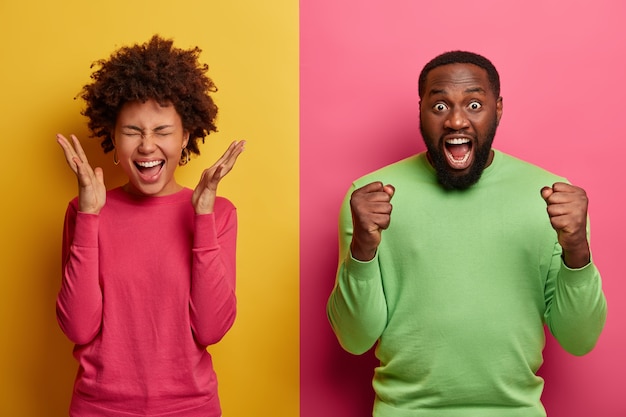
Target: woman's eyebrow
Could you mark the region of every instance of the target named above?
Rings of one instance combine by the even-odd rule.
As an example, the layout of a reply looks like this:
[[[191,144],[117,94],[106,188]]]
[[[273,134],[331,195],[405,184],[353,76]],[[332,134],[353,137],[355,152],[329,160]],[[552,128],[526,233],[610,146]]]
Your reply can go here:
[[[137,131],[143,133],[144,129],[134,125],[123,125],[122,128]],[[161,125],[156,127],[151,131],[161,131],[170,128],[171,128],[175,125]]]
[[[134,130],[139,132],[143,132],[143,129],[137,126],[131,125],[125,125],[121,127],[125,129],[127,129]]]
[[[162,126],[157,126],[157,127],[152,130],[154,131],[160,131],[166,129],[171,128],[174,126],[172,125],[160,125]]]

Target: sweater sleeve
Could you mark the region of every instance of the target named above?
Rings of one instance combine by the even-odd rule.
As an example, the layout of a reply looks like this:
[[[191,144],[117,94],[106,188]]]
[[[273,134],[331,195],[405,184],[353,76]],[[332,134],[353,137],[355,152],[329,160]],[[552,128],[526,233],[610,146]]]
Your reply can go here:
[[[574,355],[584,355],[592,350],[598,339],[606,321],[607,309],[606,300],[602,290],[601,279],[599,272],[593,262],[580,269],[570,269],[562,262],[560,246],[556,243],[546,290],[546,304],[545,321],[550,331],[564,349]]]
[[[351,193],[356,188],[353,186],[343,202],[339,220],[339,264],[337,272],[335,285],[329,297],[327,304],[327,313],[330,324],[337,337],[339,342],[344,349],[354,354],[362,354],[369,350],[381,336],[387,322],[387,308],[378,261],[378,253],[372,261],[364,262],[358,261],[352,257],[349,250],[352,237],[352,220],[349,202]]]
[[[99,333],[102,323],[102,292],[99,281],[99,261],[98,238],[99,216],[78,212],[75,206],[70,204],[66,212],[62,248],[62,278],[61,287],[57,297],[56,308],[57,319],[62,330],[72,342],[79,345],[88,343]]]
[[[203,346],[207,346],[218,342],[227,332],[234,322],[236,314],[236,297],[235,293],[237,220],[235,207],[230,204],[224,215],[223,221],[217,222],[215,213],[195,216],[194,242],[192,252],[192,270],[190,304],[190,319],[193,332],[197,342]]]

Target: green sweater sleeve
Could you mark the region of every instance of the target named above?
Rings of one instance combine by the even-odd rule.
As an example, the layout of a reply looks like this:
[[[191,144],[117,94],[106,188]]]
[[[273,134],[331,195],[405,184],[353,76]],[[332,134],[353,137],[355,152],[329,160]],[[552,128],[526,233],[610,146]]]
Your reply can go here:
[[[339,222],[339,263],[335,286],[329,298],[327,305],[327,313],[331,326],[343,348],[354,354],[362,354],[370,349],[381,335],[386,325],[387,319],[387,308],[377,256],[369,262],[362,262],[352,258],[349,250],[352,237],[352,220],[349,202],[350,196],[355,187],[353,186],[343,202]]]
[[[570,353],[578,356],[586,354],[592,350],[598,339],[606,321],[607,307],[601,284],[601,278],[598,270],[592,262],[580,269],[570,269],[564,264],[560,255],[561,251],[557,243],[554,253],[546,293],[546,300],[545,321],[550,331],[564,349]]]

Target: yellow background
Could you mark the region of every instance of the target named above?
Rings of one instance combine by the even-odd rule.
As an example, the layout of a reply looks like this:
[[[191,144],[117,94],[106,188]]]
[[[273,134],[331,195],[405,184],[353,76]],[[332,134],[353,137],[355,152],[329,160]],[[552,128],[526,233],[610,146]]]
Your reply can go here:
[[[178,181],[193,189],[203,168],[211,165],[232,139],[246,139],[248,143],[233,172],[223,182],[219,191],[237,205],[239,217],[238,274],[238,318],[233,328],[218,345],[210,347],[218,374],[224,417],[255,416],[291,417],[299,415],[298,254],[298,1],[283,0],[139,1],[111,0],[104,2],[77,0],[59,2],[0,0],[0,118],[2,153],[0,182],[2,195],[0,271],[0,416],[66,416],[77,364],[72,356],[72,346],[61,332],[55,320],[54,303],[60,280],[60,251],[63,216],[68,201],[76,194],[76,183],[55,140],[56,132],[79,135],[94,166],[103,166],[108,188],[122,184],[122,174],[112,163],[112,154],[103,155],[97,140],[88,138],[85,119],[80,114],[83,102],[74,98],[89,78],[91,62],[108,56],[120,46],[147,41],[154,32],[173,39],[178,47],[189,48],[198,45],[203,51],[201,58],[220,91],[214,96],[219,108],[218,133],[207,138],[200,157],[178,170]]]

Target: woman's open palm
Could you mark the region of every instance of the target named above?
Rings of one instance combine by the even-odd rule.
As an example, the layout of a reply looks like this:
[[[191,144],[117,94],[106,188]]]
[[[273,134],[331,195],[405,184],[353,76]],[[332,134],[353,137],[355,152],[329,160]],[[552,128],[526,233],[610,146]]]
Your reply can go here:
[[[217,188],[220,181],[233,167],[238,157],[244,150],[245,141],[233,141],[223,155],[209,168],[203,171],[201,178],[192,195],[192,203],[197,214],[207,214],[213,212],[214,204],[217,193]]]
[[[98,214],[104,205],[106,198],[106,190],[103,177],[103,170],[99,167],[92,169],[89,163],[86,155],[79,141],[75,135],[71,135],[71,142],[61,134],[57,134],[57,141],[63,149],[67,163],[75,174],[78,181],[78,189],[79,211],[86,213]]]

